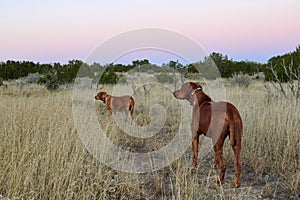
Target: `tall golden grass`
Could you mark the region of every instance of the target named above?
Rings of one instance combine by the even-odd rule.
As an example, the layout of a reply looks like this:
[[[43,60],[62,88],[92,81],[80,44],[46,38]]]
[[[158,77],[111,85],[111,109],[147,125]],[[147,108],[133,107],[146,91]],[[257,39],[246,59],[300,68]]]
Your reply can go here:
[[[243,88],[235,86],[226,86],[227,99],[237,106],[240,112],[244,122],[243,147],[241,156],[242,168],[242,188],[235,189],[230,186],[234,175],[234,161],[232,151],[227,139],[224,151],[227,164],[227,171],[224,185],[219,185],[214,181],[219,172],[213,169],[213,152],[200,160],[196,174],[192,174],[190,170],[191,162],[191,147],[187,150],[185,154],[170,165],[158,171],[140,174],[133,174],[114,170],[106,166],[89,154],[82,143],[74,126],[72,114],[72,90],[49,92],[42,86],[33,86],[0,88],[0,194],[3,198],[18,199],[242,199],[275,198],[295,199],[299,198],[300,178],[299,159],[300,145],[300,109],[299,102],[292,98],[276,97],[269,96],[263,89],[262,83],[257,83],[247,88]],[[116,144],[132,151],[150,151],[160,148],[171,138],[175,135],[178,124],[177,115],[168,115],[164,130],[151,139],[134,139],[128,136],[116,127],[111,117],[105,111],[104,104],[96,103],[100,121],[106,128],[108,137]],[[137,101],[134,119],[140,125],[149,124],[149,117],[144,106],[148,99],[136,96]],[[167,108],[170,112],[177,106],[176,101],[165,99],[168,104]],[[150,91],[159,96],[160,91]]]

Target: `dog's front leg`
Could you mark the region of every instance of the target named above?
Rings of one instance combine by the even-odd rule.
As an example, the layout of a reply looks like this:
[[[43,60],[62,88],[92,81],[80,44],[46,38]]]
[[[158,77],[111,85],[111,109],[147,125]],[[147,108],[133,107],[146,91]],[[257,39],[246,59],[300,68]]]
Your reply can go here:
[[[110,115],[112,115],[112,109],[110,105],[110,103],[109,105],[107,102],[106,107]]]
[[[200,123],[200,115],[199,108],[198,106],[194,106],[193,110],[192,119],[191,129],[192,133],[192,140],[193,158],[193,168],[197,168],[198,154],[199,136],[198,131]]]
[[[192,145],[193,153],[193,165],[192,163],[193,168],[197,168],[198,152],[199,136],[197,133],[195,137],[193,137]]]

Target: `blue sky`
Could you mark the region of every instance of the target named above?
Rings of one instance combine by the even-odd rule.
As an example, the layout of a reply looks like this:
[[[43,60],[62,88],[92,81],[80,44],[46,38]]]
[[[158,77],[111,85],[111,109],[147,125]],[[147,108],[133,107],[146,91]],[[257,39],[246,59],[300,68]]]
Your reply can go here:
[[[158,28],[171,30],[184,35],[201,45],[208,53],[219,52],[227,55],[234,60],[248,60],[260,62],[266,62],[270,57],[292,51],[300,44],[300,28],[299,24],[300,18],[300,0],[256,0],[244,2],[235,0],[223,1],[219,0],[201,1],[181,1],[177,0],[169,1],[148,0],[138,1],[98,1],[94,0],[80,1],[73,1],[69,0],[61,1],[26,0],[22,1],[11,0],[7,1],[0,0],[0,61],[13,60],[31,60],[36,62],[47,63],[59,62],[64,63],[72,59],[85,60],[93,49],[102,43],[121,33],[148,27]],[[141,59],[148,55],[140,55]]]

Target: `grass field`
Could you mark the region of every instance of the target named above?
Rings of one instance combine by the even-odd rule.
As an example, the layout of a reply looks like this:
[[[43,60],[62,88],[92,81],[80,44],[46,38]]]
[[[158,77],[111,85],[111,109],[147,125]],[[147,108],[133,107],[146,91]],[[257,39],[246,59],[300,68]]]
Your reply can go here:
[[[127,199],[258,199],[262,198],[279,199],[300,199],[300,102],[292,98],[276,97],[269,96],[263,89],[262,83],[256,82],[248,88],[226,85],[226,94],[227,100],[233,103],[239,109],[244,124],[241,159],[242,167],[242,186],[236,189],[230,186],[234,176],[234,161],[232,151],[227,138],[224,151],[227,168],[224,185],[219,185],[214,181],[219,172],[213,169],[213,151],[199,161],[199,166],[195,174],[191,173],[192,154],[191,147],[178,159],[169,166],[154,172],[136,174],[114,170],[106,166],[93,157],[85,148],[80,139],[74,125],[72,113],[72,90],[68,89],[55,92],[48,92],[44,87],[35,85],[27,85],[21,88],[10,84],[7,88],[0,88],[0,194],[3,199]],[[96,107],[101,126],[106,127],[108,137],[117,145],[134,152],[142,151],[146,152],[155,150],[160,148],[176,135],[178,127],[178,115],[168,113],[164,128],[152,138],[144,139],[134,139],[118,129],[115,123],[107,113],[103,104],[96,102]],[[151,119],[148,114],[149,102],[146,97],[135,95],[136,107],[134,117],[134,121],[141,126],[149,124]],[[158,89],[149,91],[160,97],[156,103],[164,103],[167,113],[175,111],[178,101],[170,95],[159,96],[163,94]]]

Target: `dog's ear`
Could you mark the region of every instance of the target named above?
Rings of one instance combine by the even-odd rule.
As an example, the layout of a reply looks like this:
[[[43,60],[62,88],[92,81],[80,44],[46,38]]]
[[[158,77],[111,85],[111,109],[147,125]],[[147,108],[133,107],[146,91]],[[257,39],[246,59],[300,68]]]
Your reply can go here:
[[[98,94],[98,95],[103,96],[105,96],[107,93],[103,91],[100,91]]]
[[[194,89],[200,89],[198,88],[202,89],[202,86],[200,84],[192,82],[190,82],[190,87],[191,85],[192,89],[196,90]]]

